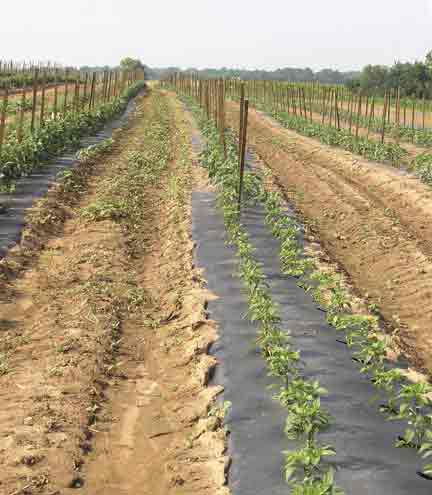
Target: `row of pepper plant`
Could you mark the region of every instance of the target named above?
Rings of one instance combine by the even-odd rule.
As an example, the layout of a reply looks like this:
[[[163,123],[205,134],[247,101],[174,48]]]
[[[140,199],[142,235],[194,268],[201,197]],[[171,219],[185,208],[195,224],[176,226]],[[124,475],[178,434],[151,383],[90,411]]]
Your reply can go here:
[[[326,310],[326,321],[338,330],[345,332],[347,345],[353,352],[353,358],[361,364],[360,371],[368,376],[378,391],[378,395],[382,400],[378,407],[388,420],[404,421],[407,425],[405,430],[395,441],[395,446],[401,448],[414,448],[425,457],[432,456],[432,387],[427,383],[409,383],[397,367],[390,365],[387,357],[390,351],[394,351],[391,337],[385,336],[380,328],[378,316],[371,314],[356,314],[352,309],[352,300],[340,277],[323,272],[311,258],[305,257],[298,235],[298,226],[292,218],[282,216],[283,211],[281,195],[272,192],[265,203],[266,211],[266,221],[273,233],[281,242],[280,257],[283,273],[300,279],[298,284],[312,294],[318,305]],[[432,463],[423,467],[421,474],[427,477],[432,476]]]
[[[388,420],[404,421],[407,425],[405,431],[395,440],[395,446],[401,448],[414,448],[426,458],[432,456],[432,386],[428,383],[409,383],[400,370],[389,364],[387,357],[390,351],[395,351],[391,337],[385,335],[379,325],[379,320],[376,315],[353,314],[352,309],[352,301],[340,278],[328,274],[319,269],[312,259],[304,256],[303,250],[298,234],[298,226],[292,218],[283,215],[282,198],[278,193],[268,193],[264,202],[267,214],[266,221],[272,232],[279,240],[281,244],[280,256],[283,273],[299,278],[299,285],[312,294],[316,302],[326,310],[326,319],[335,329],[346,332],[346,343],[353,352],[353,358],[361,364],[361,372],[367,374],[380,393],[385,394],[385,402],[379,405],[380,410]],[[288,121],[300,124],[305,129],[317,129],[324,127],[303,118],[276,112],[273,108],[266,107],[258,102],[258,106],[267,111],[284,124]],[[420,474],[426,477],[432,477],[432,464],[426,464]],[[333,129],[337,133],[341,132]]]
[[[327,322],[338,330],[345,332],[347,345],[353,352],[353,358],[361,364],[360,371],[368,376],[381,395],[385,397],[379,408],[388,420],[394,420],[406,423],[405,431],[394,441],[397,448],[413,448],[426,458],[432,456],[432,386],[428,383],[410,383],[398,368],[390,365],[387,357],[391,351],[395,351],[391,337],[384,334],[380,327],[377,315],[353,314],[351,297],[342,282],[341,278],[324,272],[311,259],[304,256],[302,245],[298,235],[298,226],[293,219],[283,215],[282,198],[278,193],[269,193],[264,202],[267,214],[266,222],[281,244],[280,257],[283,273],[298,278],[300,286],[311,293],[318,304],[325,309]],[[269,113],[285,126],[307,135],[314,137],[314,130],[320,139],[328,144],[335,144],[328,136],[335,136],[335,140],[345,137],[344,148],[371,158],[365,151],[370,144],[365,140],[358,140],[344,132],[308,120],[304,118],[277,111],[272,104],[255,101],[256,106]],[[426,464],[419,474],[427,478],[432,478],[432,464]],[[432,178],[431,168],[425,165],[422,178],[426,182]],[[375,142],[371,149],[380,150],[379,157],[387,145]],[[400,155],[400,148],[396,145],[390,145],[389,154],[394,150]],[[354,150],[349,148],[357,142],[358,147],[365,143],[365,148]]]
[[[27,72],[13,72],[0,74],[0,88],[2,89],[6,88],[10,89],[28,87],[32,86],[35,78],[34,73],[34,69]],[[75,82],[76,78],[75,71],[56,70],[56,72],[54,67],[50,72],[45,69],[45,81],[47,84],[64,82],[68,81],[71,82]]]
[[[432,386],[428,383],[410,383],[397,367],[390,364],[387,358],[390,351],[394,351],[392,338],[384,333],[380,327],[376,309],[371,305],[369,314],[361,314],[353,312],[352,299],[339,276],[326,273],[317,266],[313,259],[304,256],[303,248],[298,235],[299,228],[295,220],[283,214],[283,200],[278,193],[267,192],[255,176],[247,174],[246,184],[254,185],[249,190],[249,196],[263,201],[267,212],[266,221],[272,232],[281,242],[280,258],[284,274],[298,278],[298,284],[311,293],[318,305],[325,309],[327,322],[340,331],[345,332],[347,345],[353,353],[353,359],[361,364],[360,371],[367,375],[378,391],[377,397],[384,397],[378,407],[388,420],[395,420],[407,424],[404,432],[395,439],[395,446],[399,448],[411,448],[416,450],[425,458],[432,456]],[[219,154],[221,150],[214,152],[218,158],[212,157],[214,164],[209,170],[220,184],[224,185],[224,177],[230,177],[231,194],[224,209],[235,219],[235,186],[238,182],[236,159],[233,159],[231,176],[224,168],[230,168],[229,161],[223,161]],[[428,478],[432,478],[432,464],[426,464],[418,474]],[[217,132],[213,129],[214,148],[217,150]],[[210,131],[206,130],[205,135],[211,135]]]
[[[230,244],[237,249],[239,274],[245,284],[248,301],[248,319],[259,324],[258,341],[262,354],[267,363],[269,375],[280,380],[276,387],[275,398],[288,412],[284,430],[288,439],[295,442],[297,447],[283,453],[285,457],[285,477],[294,495],[342,495],[344,491],[335,485],[334,471],[328,458],[337,454],[332,446],[320,443],[318,434],[329,426],[331,419],[330,414],[321,406],[321,397],[328,393],[316,380],[308,380],[303,376],[300,350],[294,348],[289,333],[281,328],[281,320],[278,307],[272,298],[270,289],[260,263],[254,255],[254,249],[246,232],[240,222],[237,204],[239,175],[237,147],[232,133],[226,132],[226,153],[220,143],[220,135],[213,121],[208,119],[190,96],[182,95],[183,100],[193,112],[207,142],[201,156],[201,163],[207,170],[212,181],[218,188],[218,203],[222,210]],[[266,192],[260,179],[252,173],[246,173],[244,177],[244,201],[272,201],[273,196]]]
[[[405,125],[392,122],[384,121],[382,117],[379,116],[351,115],[350,112],[344,109],[339,109],[339,116],[342,121],[354,123],[358,119],[361,127],[372,130],[377,133],[381,133],[384,125],[386,134],[388,134],[395,139],[400,139],[424,147],[432,147],[432,131],[429,129],[420,129]],[[323,112],[319,105],[316,105],[313,110],[320,113]]]

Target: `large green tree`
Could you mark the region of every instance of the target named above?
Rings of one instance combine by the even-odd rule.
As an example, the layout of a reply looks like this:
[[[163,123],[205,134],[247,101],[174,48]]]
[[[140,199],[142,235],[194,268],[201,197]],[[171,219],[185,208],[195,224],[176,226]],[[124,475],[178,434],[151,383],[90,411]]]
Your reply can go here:
[[[120,63],[120,67],[125,70],[132,70],[144,68],[142,63],[139,59],[135,59],[131,57],[127,57],[122,59]]]

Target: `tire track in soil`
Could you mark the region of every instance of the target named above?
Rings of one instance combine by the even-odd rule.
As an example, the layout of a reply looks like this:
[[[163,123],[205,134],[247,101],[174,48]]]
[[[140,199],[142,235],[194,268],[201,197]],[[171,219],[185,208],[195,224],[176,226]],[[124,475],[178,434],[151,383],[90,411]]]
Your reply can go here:
[[[388,167],[363,160],[355,155],[326,146],[282,128],[269,118],[253,110],[250,114],[248,133],[250,145],[275,174],[285,194],[309,223],[311,231],[317,234],[325,249],[345,270],[360,293],[379,306],[382,315],[398,332],[398,341],[403,350],[418,367],[428,371],[432,368],[430,318],[432,312],[431,251],[432,232],[426,228],[432,218],[432,191],[417,180]],[[228,103],[228,121],[235,129],[238,125],[238,104]]]
[[[101,221],[83,221],[82,210],[102,197],[108,184],[125,172],[130,151],[144,148],[143,129],[151,117],[157,97],[151,96],[141,105],[112,153],[96,167],[96,173],[78,207],[70,208],[61,234],[35,249],[33,264],[4,290],[1,311],[2,337],[0,355],[9,354],[4,375],[0,377],[0,464],[2,468],[0,492],[11,495],[87,493],[91,494],[184,493],[226,494],[225,481],[225,440],[220,421],[207,414],[221,388],[207,386],[208,375],[216,361],[206,353],[217,336],[215,325],[206,319],[205,304],[211,295],[203,290],[199,270],[192,266],[193,245],[190,239],[190,215],[191,169],[179,160],[181,131],[187,136],[187,123],[170,101],[169,106],[177,123],[172,129],[176,157],[158,182],[143,192],[143,224],[131,233],[119,222],[108,219]],[[176,189],[178,196],[170,198],[173,183],[185,185]],[[133,302],[136,294],[143,296],[139,304]],[[20,256],[9,259],[10,266]]]

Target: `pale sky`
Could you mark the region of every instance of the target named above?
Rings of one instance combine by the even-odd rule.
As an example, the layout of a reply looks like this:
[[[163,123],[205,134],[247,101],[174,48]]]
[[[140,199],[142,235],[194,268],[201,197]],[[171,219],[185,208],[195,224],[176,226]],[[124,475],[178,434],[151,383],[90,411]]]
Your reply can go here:
[[[115,65],[124,56],[137,57],[151,67],[175,66],[186,67],[230,67],[272,69],[280,67],[310,67],[315,70],[328,67],[341,70],[358,69],[369,63],[391,65],[396,58],[405,61],[424,58],[426,52],[432,48],[432,0],[246,0],[71,0],[3,0],[1,9],[2,25],[0,33],[0,58],[19,60],[51,60],[70,65]]]

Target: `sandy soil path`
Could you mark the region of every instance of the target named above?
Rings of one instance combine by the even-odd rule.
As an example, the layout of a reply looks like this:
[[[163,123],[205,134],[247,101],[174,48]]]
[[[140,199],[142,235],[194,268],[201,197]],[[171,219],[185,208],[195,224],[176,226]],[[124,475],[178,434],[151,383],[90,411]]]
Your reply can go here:
[[[210,369],[217,363],[206,353],[218,334],[215,324],[207,319],[205,304],[210,295],[203,288],[200,271],[192,264],[193,245],[190,238],[190,194],[200,176],[190,149],[190,125],[171,96],[154,94],[141,100],[127,128],[116,136],[113,151],[92,163],[87,163],[29,213],[29,223],[22,242],[1,264],[0,417],[0,493],[7,495],[54,494],[226,494],[225,473],[229,461],[225,456],[225,432],[214,400],[220,389],[207,384]]]

